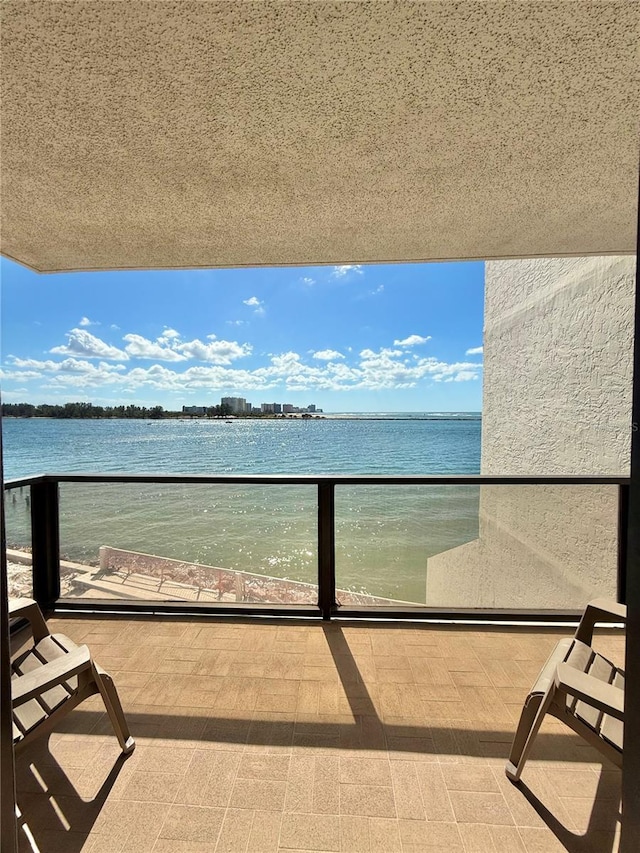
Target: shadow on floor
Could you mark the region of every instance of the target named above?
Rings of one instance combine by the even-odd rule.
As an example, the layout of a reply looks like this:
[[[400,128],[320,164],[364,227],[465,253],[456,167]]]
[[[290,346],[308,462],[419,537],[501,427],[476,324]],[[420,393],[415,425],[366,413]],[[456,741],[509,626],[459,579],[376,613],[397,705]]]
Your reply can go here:
[[[584,833],[578,834],[566,828],[525,783],[520,781],[514,785],[522,794],[564,847],[570,853],[609,853],[617,849],[617,837],[620,827],[621,817],[620,798],[611,798],[610,792],[605,789],[606,782],[604,774],[601,774],[587,828]]]
[[[82,798],[67,775],[48,749],[47,739],[43,738],[26,749],[18,758],[16,764],[19,851],[40,851],[44,853],[52,853],[59,850],[65,853],[79,853],[85,844],[128,757],[121,754],[110,767],[104,766],[105,778],[96,794],[88,801]]]

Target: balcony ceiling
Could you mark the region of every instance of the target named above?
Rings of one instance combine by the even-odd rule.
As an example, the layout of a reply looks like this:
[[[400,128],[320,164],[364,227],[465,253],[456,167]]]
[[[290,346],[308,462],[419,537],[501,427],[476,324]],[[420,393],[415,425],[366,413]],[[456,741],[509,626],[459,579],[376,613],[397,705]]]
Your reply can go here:
[[[3,29],[2,253],[40,271],[367,262],[631,252],[635,247],[638,154],[637,139],[639,2],[482,3],[168,2],[6,2],[2,3]]]

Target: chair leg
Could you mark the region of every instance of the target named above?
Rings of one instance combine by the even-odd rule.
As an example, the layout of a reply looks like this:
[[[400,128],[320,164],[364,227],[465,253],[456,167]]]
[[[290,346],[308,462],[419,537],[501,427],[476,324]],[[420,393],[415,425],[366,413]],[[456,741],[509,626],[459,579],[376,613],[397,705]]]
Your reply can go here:
[[[93,662],[93,667],[96,681],[112,725],[124,754],[130,754],[135,747],[135,742],[130,733],[115,685],[110,675]]]
[[[505,770],[507,777],[514,782],[519,781],[523,769],[543,719],[551,703],[553,691],[552,685],[545,694],[538,693],[530,694],[527,698],[524,705],[514,739],[510,755]]]

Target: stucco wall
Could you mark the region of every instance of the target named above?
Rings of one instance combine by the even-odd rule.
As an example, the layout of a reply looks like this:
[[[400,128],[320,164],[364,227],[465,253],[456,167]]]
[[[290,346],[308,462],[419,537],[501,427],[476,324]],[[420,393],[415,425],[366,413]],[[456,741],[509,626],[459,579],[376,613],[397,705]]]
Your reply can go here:
[[[484,358],[485,363],[481,471],[486,474],[627,474],[630,447],[633,301],[635,260],[628,257],[495,261],[486,264]],[[581,607],[594,595],[615,595],[617,548],[617,489],[610,487],[495,487],[480,489],[480,539],[430,559],[427,568],[427,603],[437,606],[537,607]]]

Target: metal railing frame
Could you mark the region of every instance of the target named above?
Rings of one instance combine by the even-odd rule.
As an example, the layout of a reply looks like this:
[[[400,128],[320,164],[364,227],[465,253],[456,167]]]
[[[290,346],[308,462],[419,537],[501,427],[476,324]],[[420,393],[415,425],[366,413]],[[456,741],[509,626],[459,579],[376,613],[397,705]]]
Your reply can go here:
[[[347,485],[418,486],[506,486],[563,485],[567,486],[606,485],[618,487],[618,543],[617,582],[618,600],[624,603],[626,582],[626,547],[629,503],[629,478],[596,476],[501,476],[479,475],[406,476],[220,475],[187,475],[105,474],[45,474],[10,480],[4,484],[5,490],[27,486],[31,491],[33,596],[44,610],[191,615],[196,614],[281,616],[329,619],[334,618],[423,619],[489,621],[557,621],[577,619],[579,611],[564,609],[560,610],[457,608],[373,606],[343,607],[336,602],[335,518],[335,487]],[[318,605],[238,604],[181,601],[73,599],[60,597],[59,483],[101,484],[108,483],[133,484],[264,485],[315,485],[317,489],[318,545]]]

